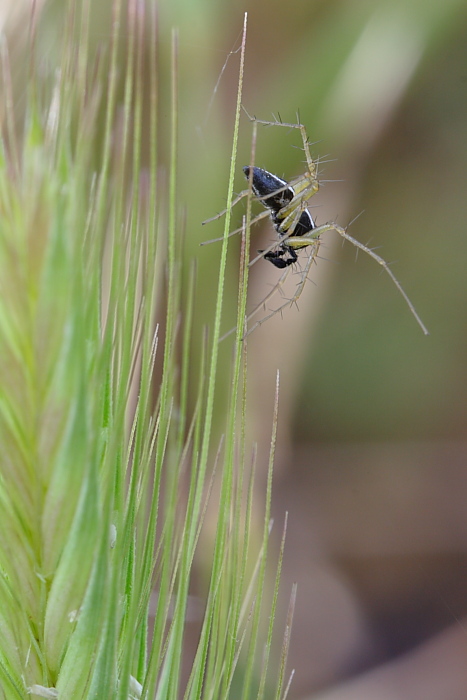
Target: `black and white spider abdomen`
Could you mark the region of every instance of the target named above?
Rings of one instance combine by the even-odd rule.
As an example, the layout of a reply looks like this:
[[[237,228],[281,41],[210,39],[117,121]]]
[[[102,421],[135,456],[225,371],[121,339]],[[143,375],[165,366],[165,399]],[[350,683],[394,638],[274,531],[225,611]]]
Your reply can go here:
[[[287,235],[297,237],[303,236],[311,231],[316,228],[314,221],[308,209],[304,209],[300,217],[292,232],[287,232]]]
[[[265,207],[277,214],[282,208],[292,201],[294,194],[293,188],[284,180],[264,169],[255,166],[253,167],[252,188],[255,195]],[[249,180],[250,174],[250,167],[246,165],[243,169],[246,179]]]
[[[286,231],[283,230],[283,216],[280,211],[289,204],[293,199],[295,195],[294,189],[286,181],[264,169],[254,166],[252,180],[252,188],[255,195],[265,207],[269,209],[271,213],[271,218],[275,228],[281,237],[288,236],[292,236],[296,237],[303,236],[311,231],[315,228],[315,224],[308,210],[304,209],[301,213],[297,222],[293,228]],[[250,166],[244,166],[243,171],[247,180],[249,180],[250,174]]]

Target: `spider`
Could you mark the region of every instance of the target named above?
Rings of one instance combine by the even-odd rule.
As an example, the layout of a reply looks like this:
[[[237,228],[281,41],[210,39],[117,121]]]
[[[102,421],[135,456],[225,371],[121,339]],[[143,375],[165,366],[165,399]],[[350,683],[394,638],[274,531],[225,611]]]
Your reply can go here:
[[[270,210],[270,214],[274,227],[281,238],[293,236],[303,236],[317,228],[307,208],[301,211],[298,221],[292,221],[293,231],[288,220],[290,217],[283,213],[295,197],[295,191],[288,183],[277,176],[261,168],[245,166],[243,171],[248,181],[252,172],[252,189],[256,197],[261,200],[262,204]],[[283,269],[296,262],[299,258],[294,248],[283,242],[274,250],[268,252],[259,251],[263,256],[277,267]]]
[[[429,333],[414,306],[386,261],[373,250],[348,234],[347,229],[332,221],[317,227],[307,207],[307,202],[319,189],[317,166],[310,153],[310,145],[304,125],[300,123],[287,123],[280,120],[270,121],[260,120],[246,113],[248,117],[255,125],[278,126],[299,130],[302,139],[307,168],[305,173],[292,181],[288,182],[264,169],[254,166],[244,166],[243,171],[249,182],[249,188],[240,193],[232,203],[232,207],[252,191],[256,198],[262,203],[266,210],[251,220],[252,225],[269,215],[280,240],[265,250],[258,251],[258,255],[248,264],[253,265],[262,257],[285,272],[265,299],[255,307],[248,317],[248,322],[256,313],[277,291],[281,291],[291,266],[298,261],[297,250],[309,247],[309,256],[294,295],[250,328],[247,334],[289,305],[297,302],[303,290],[311,265],[316,259],[322,234],[332,230],[374,259],[390,277],[404,299],[415,319],[425,335]],[[217,215],[203,222],[204,224],[217,219],[224,215],[224,210]],[[235,229],[228,236],[238,233],[242,229]],[[218,238],[203,243],[205,244],[222,240]]]

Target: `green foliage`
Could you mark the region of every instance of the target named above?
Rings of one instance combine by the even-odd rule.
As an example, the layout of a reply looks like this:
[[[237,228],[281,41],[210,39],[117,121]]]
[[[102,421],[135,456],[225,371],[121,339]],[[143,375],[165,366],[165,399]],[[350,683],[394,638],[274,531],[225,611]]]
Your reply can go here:
[[[89,4],[83,3],[82,9],[68,12],[60,71],[47,89],[37,75],[34,55],[22,118],[9,89],[8,50],[3,55],[6,116],[0,164],[0,519],[0,697],[116,698],[214,698],[229,697],[233,682],[249,698],[260,650],[264,660],[258,695],[265,690],[277,588],[271,602],[270,627],[263,656],[261,632],[274,446],[272,442],[262,541],[256,546],[251,538],[253,475],[246,485],[244,424],[246,383],[240,320],[224,444],[217,457],[218,496],[214,496],[211,427],[214,407],[227,242],[223,246],[212,340],[204,344],[202,332],[192,324],[195,275],[185,288],[181,272],[180,201],[177,173],[177,37],[172,41],[170,147],[167,191],[159,177],[157,61],[155,44],[150,44],[149,75],[143,75],[143,33],[156,22],[153,14],[131,16],[126,49],[121,46],[119,28],[125,10],[116,2],[109,50],[95,56],[88,43],[90,27]],[[207,509],[216,523],[212,564],[199,643],[186,689],[180,684],[188,604],[197,545],[210,546],[203,524]],[[232,200],[245,42],[244,33],[229,192]],[[236,440],[240,396],[243,418],[240,443]],[[143,153],[143,122],[149,124],[148,151]],[[195,346],[201,347],[199,363],[189,359]],[[238,670],[243,645],[246,653],[245,672]],[[245,285],[239,301],[240,319],[244,315]]]

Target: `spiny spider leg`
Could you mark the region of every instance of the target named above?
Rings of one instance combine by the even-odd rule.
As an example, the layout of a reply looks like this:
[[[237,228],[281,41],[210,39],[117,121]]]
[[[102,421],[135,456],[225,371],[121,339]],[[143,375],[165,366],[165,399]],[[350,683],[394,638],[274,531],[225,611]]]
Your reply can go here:
[[[258,124],[262,124],[266,126],[280,126],[291,129],[299,129],[301,135],[308,171],[303,177],[304,180],[316,182],[316,192],[319,187],[317,168],[317,164],[312,157],[309,149],[310,143],[306,131],[305,126],[299,122],[294,124],[280,121],[281,120],[270,121],[260,120],[252,116],[243,108],[249,120]],[[297,189],[297,184],[295,183],[290,185]]]
[[[252,190],[255,197],[260,202],[266,207],[266,211],[262,212],[251,220],[250,226],[256,223],[269,215],[276,215],[282,210],[284,205],[291,201],[294,197],[294,191],[287,182],[276,176],[260,168],[253,167],[254,173],[260,173],[268,179],[263,184],[263,189],[256,187],[257,178],[253,177],[253,185]],[[202,222],[202,226],[219,219],[227,213],[226,208],[213,217]],[[231,207],[232,209],[243,198],[249,194],[248,189],[241,192],[233,201]],[[205,241],[200,244],[201,246],[222,241],[224,237],[223,236]],[[230,237],[242,231],[241,226],[229,233],[227,237]],[[245,166],[243,170],[246,178],[249,179],[250,166]]]
[[[292,226],[297,223],[296,215],[298,208],[303,212],[306,208],[306,203],[319,189],[319,184],[317,168],[317,162],[314,161],[309,150],[309,143],[305,128],[302,124],[294,124],[277,121],[272,122],[257,119],[249,115],[245,108],[244,110],[250,121],[264,125],[275,126],[283,126],[289,128],[299,129],[301,134],[308,171],[291,182],[288,185],[293,196],[288,202],[284,202],[284,204],[280,210],[275,212],[276,216],[274,221],[276,229],[282,235],[289,234],[293,234]],[[257,193],[253,186],[256,195]],[[264,203],[268,206],[267,202]]]
[[[286,182],[277,176],[273,176],[277,182],[281,183],[280,187],[274,190],[274,195],[280,194],[280,193],[291,189],[291,184]],[[202,222],[202,225],[208,224],[221,218],[227,213],[228,209],[226,208],[214,216]],[[236,198],[232,202],[231,209],[246,196],[249,194],[249,188],[239,193]],[[268,207],[270,206],[262,201],[271,198],[271,192],[267,193],[263,195],[259,195],[253,190],[256,199],[261,202]],[[245,166],[243,170],[248,180],[249,174],[245,171],[249,171],[249,166]],[[291,196],[285,201],[290,202],[291,200]],[[242,231],[241,227],[234,232]],[[278,205],[277,211],[283,207]]]
[[[320,243],[319,239],[314,241],[310,241],[307,245],[312,248],[311,252],[308,257],[305,267],[300,273],[300,280],[292,297],[285,300],[278,308],[273,310],[266,316],[255,323],[244,335],[243,339],[249,335],[258,327],[277,314],[283,311],[286,307],[291,306],[297,302],[302,292],[308,277],[311,266],[316,259]],[[287,267],[283,272],[278,281],[273,286],[269,292],[254,308],[248,315],[246,320],[247,324],[258,312],[262,308],[264,308],[268,301],[278,293],[283,294],[282,289],[287,279],[292,271],[292,267]],[[224,340],[237,330],[234,327],[220,338],[220,341]]]
[[[269,292],[252,310],[247,317],[247,322],[251,320],[261,308],[265,308],[265,306],[270,299],[277,293],[281,293],[282,287],[284,286],[285,282],[289,275],[292,271],[292,267],[287,267],[283,272],[278,280],[271,288]]]
[[[245,111],[250,121],[260,124],[274,126],[280,126],[300,130],[308,171],[304,176],[293,183],[294,198],[276,214],[276,219],[282,222],[275,228],[281,234],[288,234],[279,245],[294,251],[311,244],[316,241],[321,234],[329,230],[334,230],[345,239],[374,259],[377,263],[381,265],[390,277],[404,299],[412,314],[425,335],[429,334],[427,329],[405,291],[385,260],[370,248],[348,234],[346,230],[334,223],[329,223],[306,232],[300,236],[294,236],[295,231],[292,227],[297,220],[296,213],[297,208],[301,211],[305,210],[306,201],[317,192],[319,185],[317,174],[317,165],[311,156],[309,148],[309,141],[304,127],[300,122],[296,124],[288,123],[277,120],[273,122],[261,120],[251,116]],[[254,264],[259,256],[249,263]],[[271,262],[276,263],[272,258]]]
[[[306,283],[311,266],[316,259],[320,243],[318,239],[310,242],[309,245],[312,246],[312,250],[308,258],[304,269],[300,274],[300,279],[295,292],[292,297],[283,302],[277,309],[272,310],[269,314],[258,321],[247,331],[244,337],[246,337],[251,334],[254,330],[273,317],[278,313],[280,313],[286,308],[298,302]],[[260,307],[261,308],[268,299],[272,297],[272,292],[256,308],[256,309],[248,315],[248,322]],[[282,282],[282,275],[281,277],[280,284],[275,285],[274,292],[280,290],[280,287],[285,283],[285,278]],[[288,274],[291,268],[288,268],[284,274]]]
[[[325,228],[323,231],[322,227],[316,227],[307,209],[300,209],[295,212],[294,218],[291,222],[290,230],[294,234],[304,212],[308,213],[310,224],[306,231],[298,236],[293,237],[301,240],[302,237],[317,238],[321,234],[319,233],[329,229]],[[309,243],[305,243],[301,246],[288,246],[288,242],[290,238],[283,234],[283,239],[278,243],[277,241],[264,250],[260,251],[258,255],[249,262],[249,268],[262,258],[268,259],[266,256],[277,248],[286,247],[284,248],[290,247],[291,249],[309,246]]]
[[[236,196],[231,205],[231,210],[239,202],[248,195],[250,189],[245,189]],[[221,218],[227,213],[228,209],[226,208],[214,216],[202,222],[202,225],[215,221]]]
[[[334,230],[342,237],[356,247],[366,253],[382,266],[393,282],[405,301],[415,319],[425,335],[429,335],[429,332],[420,317],[411,301],[386,261],[373,250],[348,234],[346,230],[334,223],[329,223],[321,226],[303,237],[291,237],[287,239],[287,245],[294,249],[299,249],[315,242],[316,236],[329,230]]]
[[[264,211],[259,214],[250,221],[250,226],[265,218],[270,215],[270,211]],[[221,242],[224,237],[221,237],[201,242],[200,245],[202,246],[217,242]],[[229,233],[227,237],[229,238],[241,232],[243,227],[239,227]],[[202,223],[207,223],[206,221]]]
[[[280,292],[287,278],[292,271],[292,267],[287,267],[283,272],[277,282],[273,285],[268,293],[254,308],[245,319],[247,324],[258,312],[276,293]],[[236,331],[236,327],[233,327],[220,338],[220,342],[228,337]],[[252,331],[248,330],[243,337],[245,338]]]
[[[318,169],[318,161],[314,161],[310,152],[310,144],[304,127],[299,120],[297,124],[283,122],[279,120],[271,121],[259,120],[245,112],[252,123],[300,130],[307,169],[303,175],[289,182],[261,168],[253,166],[244,166],[244,175],[251,181],[251,188],[256,199],[260,200],[267,210],[254,218],[252,224],[270,215],[274,227],[279,236],[279,241],[273,244],[250,261],[249,266],[253,265],[261,258],[268,260],[278,268],[284,271],[277,283],[261,303],[256,306],[247,318],[248,322],[277,292],[281,292],[291,266],[298,260],[297,251],[306,247],[312,248],[293,297],[286,301],[247,331],[246,335],[287,306],[297,302],[302,292],[312,265],[317,256],[320,242],[320,236],[328,231],[333,230],[357,248],[365,252],[384,268],[401,294],[415,319],[424,333],[428,335],[428,331],[407,295],[386,261],[373,250],[348,234],[347,230],[332,222],[317,227],[306,206],[308,201],[319,190]],[[238,195],[231,205],[233,206],[249,193],[249,188]],[[227,212],[224,211],[203,223],[216,220]],[[237,229],[228,235],[233,235],[242,229]],[[205,242],[220,241],[223,237]]]

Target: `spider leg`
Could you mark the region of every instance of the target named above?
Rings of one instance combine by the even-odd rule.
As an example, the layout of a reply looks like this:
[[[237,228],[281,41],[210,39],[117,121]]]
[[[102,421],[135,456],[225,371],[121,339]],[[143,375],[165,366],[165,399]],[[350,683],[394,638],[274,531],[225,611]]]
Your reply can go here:
[[[282,289],[291,271],[288,267],[281,275],[276,283],[272,287],[268,294],[254,307],[248,315],[246,319],[248,323],[258,312],[261,308],[265,308],[265,306],[269,300],[273,298],[277,293],[282,293]]]
[[[278,308],[273,310],[265,317],[256,322],[253,327],[246,332],[243,338],[245,338],[256,328],[271,318],[277,313],[281,312],[287,307],[297,302],[303,290],[312,264],[315,260],[318,252],[319,244],[319,240],[310,240],[305,244],[312,247],[312,249],[304,269],[300,274],[300,279],[295,292],[292,297],[285,300]],[[277,294],[283,294],[282,289],[292,270],[290,265],[286,265],[284,270],[279,279],[264,298],[257,304],[247,316],[246,323],[248,324],[261,308],[265,308],[266,303]],[[232,328],[219,339],[223,340],[235,332],[236,328]],[[295,253],[294,249],[290,247],[287,252],[291,253]],[[260,255],[257,259],[264,256]],[[276,242],[273,246],[277,246]]]
[[[267,217],[271,213],[268,211],[264,211],[259,214],[250,221],[250,226]],[[201,242],[200,245],[202,246],[217,242],[221,242],[224,238],[223,236],[216,238]],[[229,238],[241,232],[243,228],[239,227],[229,233],[227,237]],[[202,222],[205,223],[207,222]]]
[[[202,225],[215,221],[221,218],[227,213],[228,209],[225,209],[220,212],[214,216],[202,222]],[[249,191],[248,189],[241,191],[237,196],[232,202],[231,209],[246,196],[248,195]]]
[[[247,317],[247,322],[278,293],[283,293],[283,287],[293,265],[298,259],[297,251],[302,248],[309,247],[307,261],[293,295],[248,329],[246,335],[288,306],[297,302],[303,291],[311,266],[316,259],[320,243],[320,236],[328,231],[333,230],[358,249],[366,253],[382,266],[400,293],[423,332],[428,335],[428,331],[403,288],[386,261],[372,249],[355,239],[347,233],[348,227],[343,228],[332,221],[317,227],[307,207],[307,202],[319,189],[318,169],[319,163],[312,158],[310,151],[310,143],[304,126],[297,115],[297,123],[289,123],[276,119],[272,121],[261,120],[252,117],[244,110],[255,131],[257,123],[267,126],[278,126],[299,130],[306,162],[306,173],[288,182],[264,169],[254,166],[246,166],[242,169],[250,184],[249,188],[238,195],[231,204],[233,208],[242,198],[251,193],[262,203],[266,210],[251,220],[253,224],[269,216],[280,239],[261,251],[248,263],[249,268],[262,257],[283,271],[278,281],[264,299],[253,310]],[[226,210],[202,223],[216,220],[225,214]],[[229,237],[243,230],[239,228],[229,233]],[[223,237],[204,242],[204,244],[223,240]]]
[[[276,230],[283,235],[287,234],[294,235],[289,233],[294,231],[295,227],[301,215],[306,209],[306,203],[318,190],[319,185],[317,180],[307,177],[301,179],[300,184],[303,188],[298,193],[296,188],[294,198],[279,211],[275,216]]]
[[[265,307],[266,303],[278,293],[280,293],[283,286],[291,271],[291,268],[286,268],[277,282],[272,287],[268,293],[252,310],[246,317],[246,324],[257,314],[259,310]],[[221,337],[219,342],[227,338],[236,331],[236,327],[232,328]],[[244,336],[245,337],[252,331],[247,331]]]
[[[259,185],[263,184],[263,190],[256,186],[255,178],[253,176],[253,193],[254,197],[270,210],[279,211],[282,206],[282,201],[289,202],[293,199],[294,191],[288,183],[261,168],[255,167],[252,169],[274,180],[265,184],[259,181]],[[249,194],[250,190],[246,189],[237,195],[237,197],[233,200],[230,208],[233,209],[243,198]],[[229,210],[225,209],[214,216],[202,222],[202,226],[222,218]],[[245,166],[243,169],[247,179],[249,179],[250,166]],[[270,201],[277,197],[278,204]],[[283,198],[278,196],[284,193]]]
[[[293,123],[284,122],[279,119],[272,121],[260,120],[255,117],[250,115],[245,108],[243,108],[248,118],[252,122],[268,126],[279,126],[291,129],[299,129],[303,144],[303,149],[305,154],[308,170],[313,179],[317,180],[317,165],[313,159],[310,152],[310,143],[307,136],[305,127],[301,122]],[[292,186],[294,186],[292,182]]]
[[[313,240],[308,243],[312,248],[305,267],[300,276],[300,280],[292,297],[288,299],[277,308],[273,310],[263,318],[257,321],[247,332],[244,337],[250,335],[254,330],[273,317],[278,313],[280,313],[286,308],[296,303],[300,297],[306,283],[311,266],[315,260],[319,249],[319,240]],[[255,310],[248,316],[248,321],[256,312],[268,299],[272,297],[274,292],[278,291],[280,285],[276,285],[274,289],[266,298],[263,302],[257,306]],[[280,283],[281,288],[285,281],[286,276],[290,270],[289,267],[281,278]]]
[[[317,230],[315,226],[312,218],[307,209],[302,208],[296,209],[294,217],[290,224],[289,231],[294,234],[298,227],[303,228],[307,235],[311,236],[313,232]],[[289,237],[281,233],[282,221],[273,216],[273,222],[278,233],[283,236],[283,240],[279,243],[275,242],[263,251],[260,251],[258,255],[249,262],[249,267],[255,264],[259,259],[264,258],[273,262],[269,254],[278,249],[281,250],[288,246]],[[290,247],[293,248],[306,247],[311,243],[302,243],[301,247],[297,245]],[[301,221],[303,216],[306,222]],[[315,237],[320,237],[318,233]],[[274,259],[279,256],[273,256]],[[300,238],[305,235],[301,234]],[[280,265],[275,266],[280,267]]]
[[[293,248],[300,248],[310,244],[315,238],[326,231],[335,230],[338,234],[357,248],[365,252],[377,262],[385,270],[404,299],[409,309],[425,335],[430,334],[420,317],[411,301],[386,261],[373,250],[348,234],[345,229],[332,222],[323,225],[302,237],[291,237],[287,239],[287,245]]]

